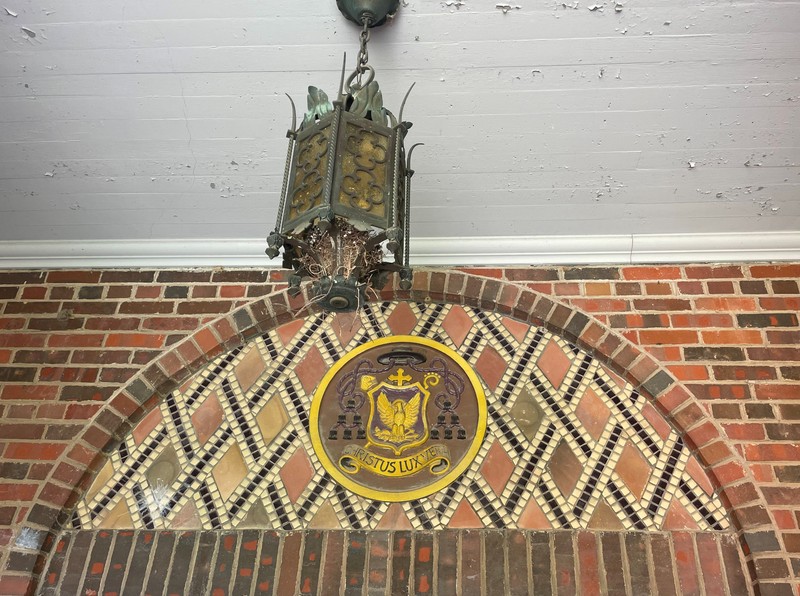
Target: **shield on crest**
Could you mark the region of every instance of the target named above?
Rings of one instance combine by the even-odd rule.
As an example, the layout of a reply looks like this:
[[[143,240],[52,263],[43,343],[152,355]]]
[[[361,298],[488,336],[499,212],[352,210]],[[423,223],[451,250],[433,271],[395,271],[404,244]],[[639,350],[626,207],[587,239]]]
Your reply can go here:
[[[429,433],[426,409],[430,393],[418,382],[403,385],[401,379],[396,386],[384,381],[373,386],[367,393],[370,405],[370,412],[368,420],[367,437],[370,444],[385,449],[391,449],[395,455],[399,455],[404,451],[428,441]],[[403,370],[399,368],[397,377],[389,377],[403,379]]]

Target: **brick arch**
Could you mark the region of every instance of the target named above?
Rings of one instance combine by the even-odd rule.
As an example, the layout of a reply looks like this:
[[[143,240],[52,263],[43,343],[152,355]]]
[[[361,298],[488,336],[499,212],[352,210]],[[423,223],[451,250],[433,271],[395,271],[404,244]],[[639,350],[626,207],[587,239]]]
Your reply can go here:
[[[735,525],[755,585],[791,579],[785,574],[769,573],[771,562],[784,557],[775,527],[762,497],[739,454],[729,445],[717,424],[708,416],[695,397],[669,374],[653,357],[589,315],[528,288],[512,283],[456,271],[416,271],[412,290],[404,291],[395,286],[384,289],[374,300],[404,300],[444,302],[495,311],[548,330],[578,345],[621,375],[656,405],[662,415],[674,425],[707,469],[709,477],[718,489]],[[16,574],[29,593],[33,592],[55,539],[77,501],[88,488],[107,455],[132,428],[172,390],[224,352],[243,345],[260,334],[306,314],[319,311],[305,292],[293,298],[285,289],[249,303],[204,326],[150,363],[102,407],[48,476],[26,516],[6,571]]]

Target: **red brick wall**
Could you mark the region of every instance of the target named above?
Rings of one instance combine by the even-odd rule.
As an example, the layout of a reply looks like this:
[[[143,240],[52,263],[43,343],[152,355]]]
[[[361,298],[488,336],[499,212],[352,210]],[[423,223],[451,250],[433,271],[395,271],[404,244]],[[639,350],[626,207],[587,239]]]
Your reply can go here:
[[[769,520],[781,530],[779,548],[784,554],[754,562],[760,578],[782,578],[800,571],[800,446],[800,360],[798,315],[800,264],[518,268],[463,270],[523,285],[586,312],[648,352],[692,392],[706,412],[683,407],[675,420],[685,429],[693,428],[696,445],[704,430],[703,413],[718,423],[733,448],[746,460],[745,476],[754,480],[768,508]],[[284,287],[282,271],[108,271],[0,271],[0,471],[0,546],[10,546],[23,519],[49,528],[50,518],[38,512],[33,499],[59,502],[82,477],[82,471],[68,463],[91,459],[87,447],[73,441],[111,396],[147,364],[195,330],[244,304]],[[468,282],[460,293],[481,298],[494,290],[486,305],[503,304],[507,295],[518,296],[509,286],[488,282],[472,290]],[[32,568],[35,556],[3,549],[0,570]],[[208,331],[186,346],[184,360],[192,359],[191,351],[218,352],[220,340]],[[434,298],[455,276],[422,275]],[[0,591],[6,593],[27,585],[26,577],[7,574]],[[618,367],[638,366],[639,359],[626,362],[627,352],[610,350]],[[172,382],[160,373],[146,379],[153,387],[168,386]],[[45,484],[45,480],[59,461],[59,473]],[[659,403],[669,409],[668,398]]]

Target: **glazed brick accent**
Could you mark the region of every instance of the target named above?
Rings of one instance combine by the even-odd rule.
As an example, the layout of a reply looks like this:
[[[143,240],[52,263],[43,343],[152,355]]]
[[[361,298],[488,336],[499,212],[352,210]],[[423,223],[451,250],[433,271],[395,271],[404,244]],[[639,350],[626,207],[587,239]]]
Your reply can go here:
[[[449,530],[440,532],[373,532],[365,542],[366,532],[323,531],[317,530],[282,534],[249,530],[241,532],[242,546],[234,557],[235,542],[229,533],[210,532],[67,532],[59,539],[44,576],[42,596],[79,593],[139,593],[143,577],[138,570],[149,570],[148,585],[157,577],[157,592],[165,588],[168,595],[187,593],[223,595],[256,594],[281,594],[482,594],[502,596],[559,593],[596,594],[600,593],[659,594],[688,593],[704,584],[709,593],[737,596],[749,592],[738,547],[732,535],[709,533],[618,533]],[[387,573],[388,556],[392,554],[392,574]],[[118,564],[130,555],[130,568]],[[185,592],[187,585],[199,591]],[[196,542],[202,548],[190,549]]]
[[[746,264],[595,267],[464,268],[461,272],[421,271],[415,275],[413,291],[386,290],[384,297],[400,299],[417,295],[493,306],[496,310],[533,321],[556,320],[574,342],[591,341],[597,356],[629,370],[647,370],[652,364],[620,341],[620,336],[648,353],[698,399],[703,411],[724,432],[723,440],[711,440],[703,421],[689,429],[688,438],[724,485],[731,446],[748,464],[744,474],[754,480],[768,508],[748,507],[752,494],[731,492],[748,523],[777,525],[781,557],[764,558],[758,569],[773,575],[800,569],[800,483],[790,467],[798,464],[800,377],[799,264]],[[64,505],[60,490],[76,485],[97,461],[97,454],[127,428],[107,419],[78,442],[81,432],[104,404],[112,401],[117,415],[135,420],[178,380],[174,375],[243,340],[234,330],[249,329],[253,335],[264,320],[289,321],[303,305],[302,299],[288,301],[283,294],[253,302],[286,287],[284,271],[154,271],[109,270],[105,271],[0,271],[0,467],[2,474],[0,546],[15,541],[36,497],[40,501],[36,519],[53,520]],[[659,408],[688,420],[683,393],[670,389],[671,378],[656,371],[642,386],[658,397]],[[29,582],[17,574],[0,578],[0,592],[18,593]],[[24,559],[11,560],[7,549],[0,549],[0,565],[6,571],[23,571]],[[130,380],[157,357],[160,365],[130,386]],[[45,490],[45,481],[53,469],[53,489]],[[541,294],[519,293],[517,287],[527,287]],[[203,334],[183,341],[212,322]],[[607,334],[604,324],[620,335]]]

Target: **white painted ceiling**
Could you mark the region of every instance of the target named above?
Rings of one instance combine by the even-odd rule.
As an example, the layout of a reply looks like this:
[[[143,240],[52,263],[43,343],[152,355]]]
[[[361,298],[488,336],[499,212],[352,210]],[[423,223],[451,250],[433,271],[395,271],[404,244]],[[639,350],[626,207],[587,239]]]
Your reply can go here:
[[[693,238],[694,245],[750,235],[757,245],[800,244],[800,5],[799,1],[595,0],[517,0],[505,11],[493,0],[407,0],[395,20],[374,33],[369,53],[388,108],[396,112],[409,85],[416,83],[404,116],[415,123],[408,140],[426,144],[415,153],[411,243],[426,250],[428,259],[479,261],[481,252],[506,242],[509,254],[543,237],[565,247],[592,238],[616,240],[624,253],[640,238]],[[0,12],[0,258],[86,251],[113,264],[138,251],[162,257],[187,245],[237,246],[240,253],[261,259],[263,240],[274,224],[291,112],[285,91],[303,108],[306,86],[314,84],[334,95],[345,50],[354,61],[359,30],[339,14],[334,0],[106,0],[2,0]],[[470,252],[451,242],[435,242],[439,238],[477,238]]]

